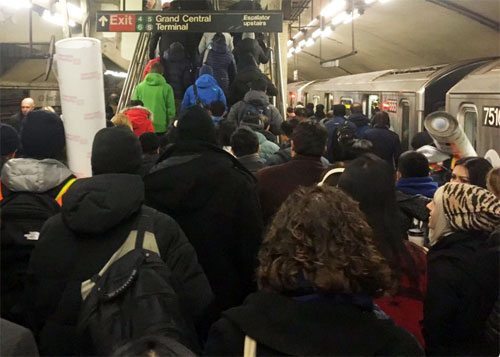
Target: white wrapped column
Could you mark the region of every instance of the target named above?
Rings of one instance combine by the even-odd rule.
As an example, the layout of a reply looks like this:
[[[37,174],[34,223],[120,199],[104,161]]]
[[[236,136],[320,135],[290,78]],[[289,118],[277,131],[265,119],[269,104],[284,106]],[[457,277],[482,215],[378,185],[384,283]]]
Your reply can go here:
[[[102,63],[101,44],[99,40],[92,38],[70,38],[56,42],[57,75],[59,83],[62,112],[65,130],[67,155],[69,168],[78,178],[92,176],[90,157],[93,139],[97,132],[106,126],[104,84]]]

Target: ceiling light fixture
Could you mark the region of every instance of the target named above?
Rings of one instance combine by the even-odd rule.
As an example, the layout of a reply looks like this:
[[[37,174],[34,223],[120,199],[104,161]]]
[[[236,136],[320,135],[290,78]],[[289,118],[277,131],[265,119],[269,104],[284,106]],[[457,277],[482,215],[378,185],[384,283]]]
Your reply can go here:
[[[336,15],[337,14],[341,11],[345,9],[346,5],[346,1],[344,0],[334,0],[321,11],[321,16],[326,17],[324,18],[329,18]]]

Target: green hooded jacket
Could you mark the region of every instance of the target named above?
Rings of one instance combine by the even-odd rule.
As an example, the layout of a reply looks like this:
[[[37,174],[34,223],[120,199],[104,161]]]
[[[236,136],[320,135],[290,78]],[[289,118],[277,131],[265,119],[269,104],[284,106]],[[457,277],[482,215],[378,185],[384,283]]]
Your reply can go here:
[[[133,100],[141,100],[146,108],[147,108],[153,112],[153,125],[156,133],[162,133],[166,132],[169,121],[175,117],[175,103],[173,90],[162,75],[157,73],[149,73],[141,83],[137,85],[133,96]]]

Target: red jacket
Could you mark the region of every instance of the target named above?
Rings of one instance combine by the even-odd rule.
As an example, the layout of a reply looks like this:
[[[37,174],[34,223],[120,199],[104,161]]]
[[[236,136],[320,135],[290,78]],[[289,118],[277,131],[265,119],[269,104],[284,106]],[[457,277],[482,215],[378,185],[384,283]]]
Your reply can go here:
[[[426,346],[422,334],[423,310],[423,305],[426,293],[427,281],[427,271],[426,254],[422,248],[405,240],[405,245],[413,259],[415,263],[415,267],[408,267],[404,266],[402,270],[412,269],[416,269],[418,282],[412,282],[407,274],[402,275],[399,282],[399,290],[395,296],[378,298],[373,301],[387,314],[392,318],[396,325],[400,326],[414,335],[422,346]]]
[[[143,72],[142,79],[141,81],[145,81],[144,80],[146,76],[146,75],[150,73],[151,67],[153,63],[159,63],[161,59],[159,58],[161,57],[156,57],[148,62]]]
[[[121,113],[125,114],[130,120],[133,128],[134,134],[138,137],[146,132],[154,132],[154,128],[152,122],[152,113],[146,108],[138,106],[139,107],[134,107],[126,109]]]

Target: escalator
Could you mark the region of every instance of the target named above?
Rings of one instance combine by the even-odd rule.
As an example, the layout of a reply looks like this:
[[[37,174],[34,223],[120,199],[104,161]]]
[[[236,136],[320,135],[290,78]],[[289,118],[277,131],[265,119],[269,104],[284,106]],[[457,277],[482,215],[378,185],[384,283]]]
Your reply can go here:
[[[118,106],[118,111],[120,111],[128,105],[133,95],[136,86],[141,82],[143,71],[149,59],[149,44],[151,36],[151,32],[140,32],[134,53],[128,69],[128,75],[124,83]],[[270,77],[272,81],[278,90],[278,96],[273,98],[272,102],[279,110],[283,117],[285,117],[286,99],[285,81],[281,65],[282,61],[279,34],[277,33],[269,33],[265,35],[268,46],[270,50],[271,57],[268,64],[261,66],[261,70]],[[215,9],[221,12],[219,0],[214,2]]]

